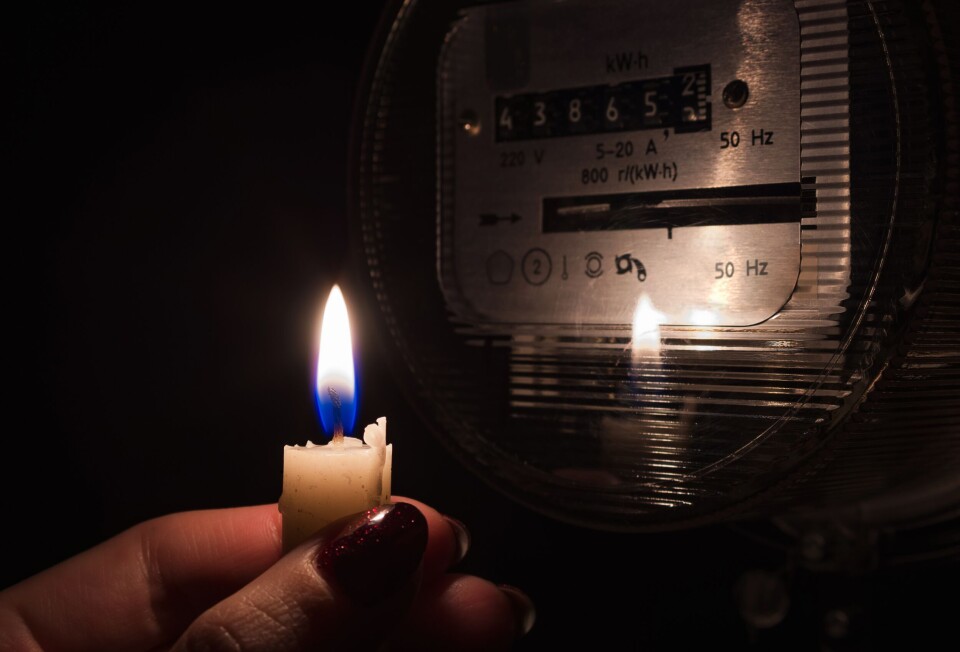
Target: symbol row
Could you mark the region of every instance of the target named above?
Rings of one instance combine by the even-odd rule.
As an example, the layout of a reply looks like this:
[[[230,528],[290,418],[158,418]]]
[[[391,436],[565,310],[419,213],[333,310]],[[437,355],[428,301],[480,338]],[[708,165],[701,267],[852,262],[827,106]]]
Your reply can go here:
[[[542,248],[536,247],[525,252],[520,263],[520,271],[525,282],[534,286],[544,285],[553,273],[553,262],[548,252]],[[514,259],[507,251],[499,250],[489,255],[486,261],[486,272],[488,281],[495,285],[503,285],[509,283],[513,278],[515,263]],[[615,256],[615,274],[620,275],[633,275],[640,283],[647,279],[647,271],[641,260],[629,252]],[[590,279],[596,279],[603,275],[606,270],[604,266],[604,256],[595,250],[585,255],[579,264],[583,274]],[[562,255],[562,263],[561,280],[569,279],[568,264],[568,256]]]

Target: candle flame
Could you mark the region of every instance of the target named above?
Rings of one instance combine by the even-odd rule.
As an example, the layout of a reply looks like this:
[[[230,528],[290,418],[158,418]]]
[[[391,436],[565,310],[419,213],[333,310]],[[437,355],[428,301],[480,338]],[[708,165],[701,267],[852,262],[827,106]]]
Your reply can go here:
[[[351,332],[346,304],[339,286],[334,285],[325,306],[319,336],[319,348],[316,371],[316,399],[322,425],[325,432],[334,435],[353,432],[356,416],[356,387]]]

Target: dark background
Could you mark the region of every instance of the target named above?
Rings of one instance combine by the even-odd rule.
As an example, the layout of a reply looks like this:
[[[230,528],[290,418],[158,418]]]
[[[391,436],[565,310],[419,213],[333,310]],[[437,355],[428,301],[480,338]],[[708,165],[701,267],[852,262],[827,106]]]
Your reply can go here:
[[[8,94],[5,137],[15,172],[7,177],[5,318],[10,352],[2,461],[4,554],[0,586],[9,585],[149,517],[173,511],[272,502],[280,493],[283,445],[319,436],[310,386],[314,322],[330,284],[347,276],[346,165],[352,104],[365,51],[379,17],[379,3],[352,3],[336,21],[318,11],[263,14],[252,9],[168,11],[162,5],[106,13],[86,8],[34,10],[11,22],[14,92]],[[701,645],[782,649],[882,647],[951,632],[956,569],[911,568],[880,574],[814,576],[794,569],[787,553],[728,527],[659,535],[613,535],[564,526],[517,507],[472,477],[439,446],[400,398],[400,391],[378,361],[374,324],[362,324],[356,339],[363,354],[361,424],[386,413],[397,450],[394,491],[422,499],[470,524],[475,543],[463,569],[525,588],[539,605],[538,624],[521,649],[588,644],[615,649],[674,649]],[[745,569],[782,571],[791,586],[793,606],[785,624],[770,632],[749,632],[738,616],[733,587]],[[832,608],[849,609],[853,629],[845,641],[825,638],[822,618]]]

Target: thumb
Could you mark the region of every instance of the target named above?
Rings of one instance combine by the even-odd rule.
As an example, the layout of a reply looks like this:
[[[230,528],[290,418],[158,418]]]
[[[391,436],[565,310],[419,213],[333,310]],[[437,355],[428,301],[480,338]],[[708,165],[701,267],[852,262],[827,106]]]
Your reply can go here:
[[[229,650],[284,652],[323,649],[375,649],[411,603],[419,586],[421,561],[427,544],[427,522],[423,514],[410,503],[397,503],[376,508],[331,524],[311,539],[293,550],[251,583],[199,616],[184,633],[173,648],[174,652]]]

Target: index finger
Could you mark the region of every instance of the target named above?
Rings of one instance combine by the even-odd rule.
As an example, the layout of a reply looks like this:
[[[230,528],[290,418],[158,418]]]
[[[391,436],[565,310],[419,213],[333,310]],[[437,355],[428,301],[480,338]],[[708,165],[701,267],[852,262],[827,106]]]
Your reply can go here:
[[[12,649],[57,649],[62,650],[151,648],[171,643],[198,614],[254,579],[281,557],[279,513],[275,504],[261,506],[179,513],[143,522],[109,540],[0,593],[0,649],[5,641],[14,643]]]
[[[171,644],[199,614],[252,581],[282,557],[280,517],[276,504],[178,513],[143,522],[109,540],[0,593],[0,649],[6,641],[15,643],[12,649],[106,650],[156,647]],[[430,506],[409,498],[397,497],[393,500],[413,503],[427,517],[429,537],[423,563],[424,581],[437,577],[463,554],[462,543],[445,518]]]

